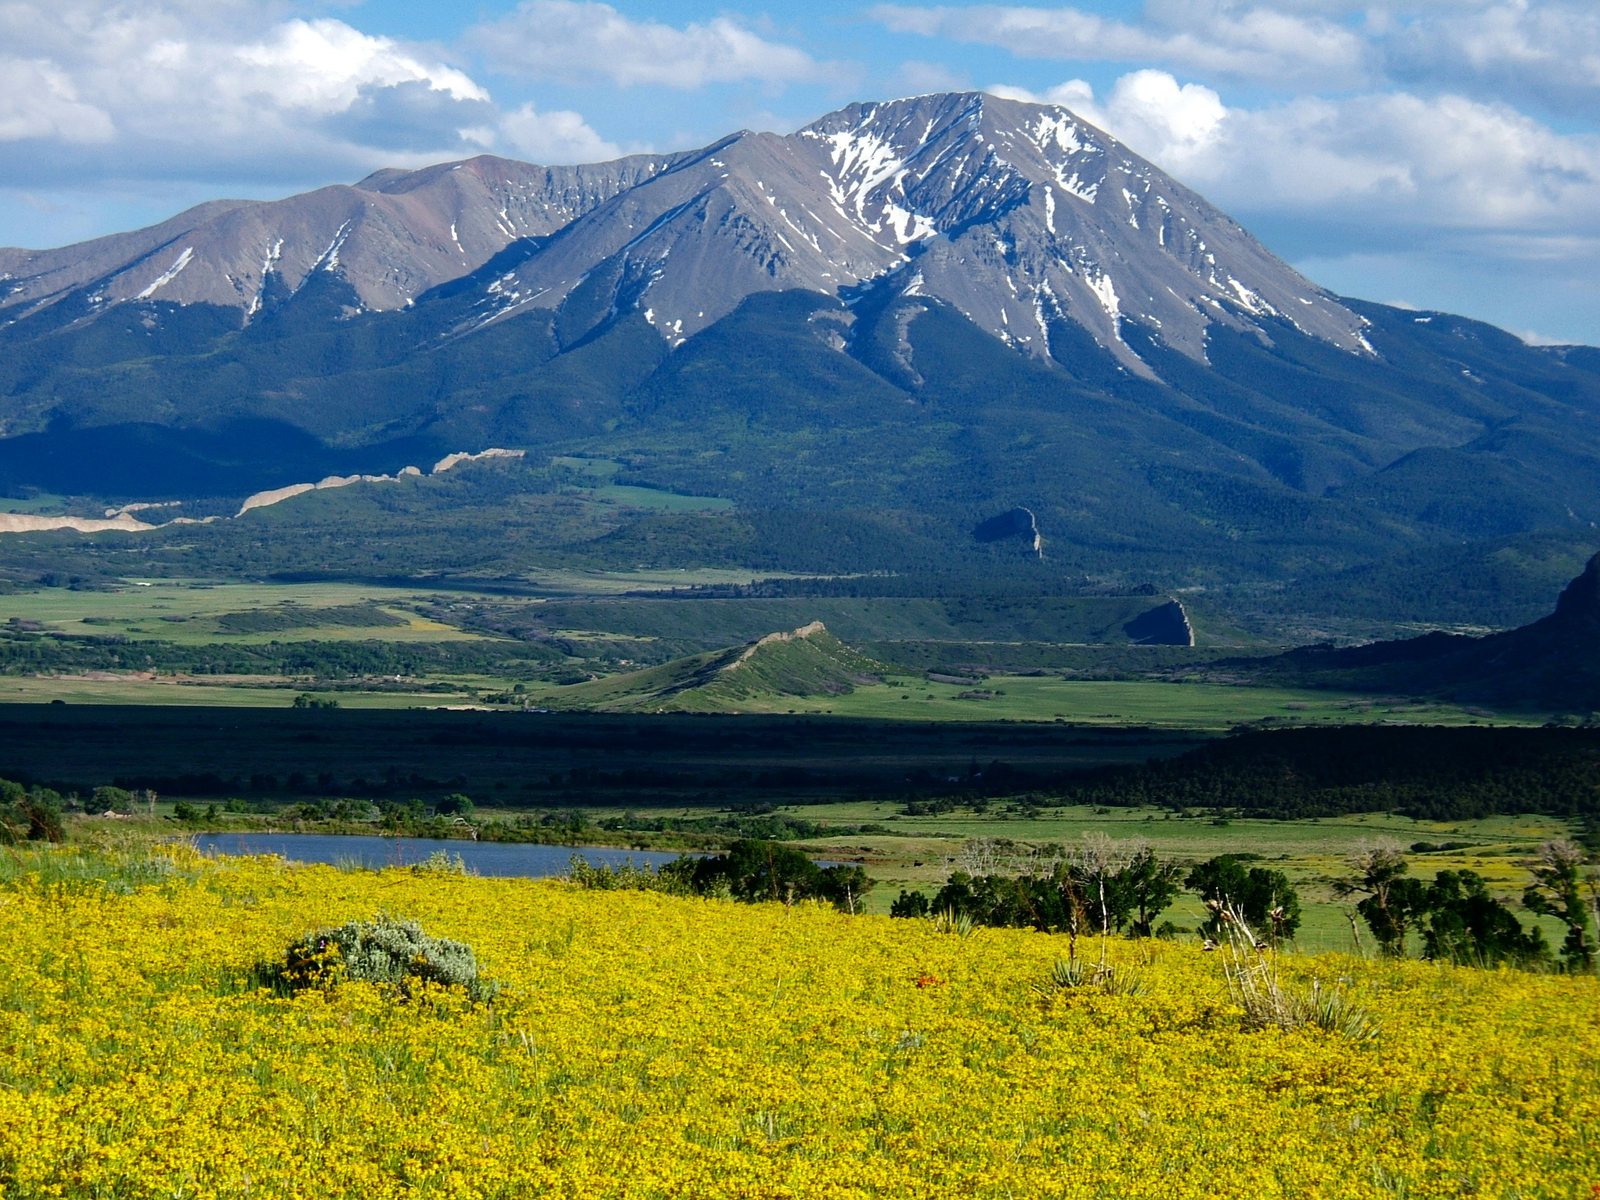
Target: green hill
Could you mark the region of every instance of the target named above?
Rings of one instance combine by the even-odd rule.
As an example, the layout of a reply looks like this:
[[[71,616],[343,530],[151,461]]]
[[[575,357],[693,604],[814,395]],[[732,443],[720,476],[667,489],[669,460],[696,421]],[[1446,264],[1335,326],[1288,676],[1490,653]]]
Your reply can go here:
[[[563,689],[555,699],[561,705],[610,711],[729,711],[758,698],[845,694],[862,684],[877,682],[886,668],[839,641],[818,621],[791,631],[769,634],[746,645],[682,658],[648,669]]]

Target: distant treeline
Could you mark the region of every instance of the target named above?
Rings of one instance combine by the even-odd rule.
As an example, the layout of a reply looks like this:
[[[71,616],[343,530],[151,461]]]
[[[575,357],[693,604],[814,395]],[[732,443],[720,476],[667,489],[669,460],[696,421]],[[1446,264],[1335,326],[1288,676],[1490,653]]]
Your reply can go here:
[[[1058,793],[1064,802],[1110,806],[1159,806],[1224,810],[1256,816],[1287,819],[1365,812],[1393,812],[1430,820],[1478,818],[1501,813],[1534,813],[1567,817],[1600,816],[1600,730],[1552,728],[1412,727],[1347,726],[1245,733],[1208,743],[1177,758],[1092,772],[1065,780]]]
[[[360,640],[273,641],[263,644],[225,642],[190,645],[117,636],[71,636],[0,627],[0,674],[96,670],[179,671],[194,674],[276,674],[334,679],[364,676],[419,676],[443,673],[505,674],[511,670],[542,672],[565,657],[557,648],[531,643],[512,645],[467,640],[425,643]]]

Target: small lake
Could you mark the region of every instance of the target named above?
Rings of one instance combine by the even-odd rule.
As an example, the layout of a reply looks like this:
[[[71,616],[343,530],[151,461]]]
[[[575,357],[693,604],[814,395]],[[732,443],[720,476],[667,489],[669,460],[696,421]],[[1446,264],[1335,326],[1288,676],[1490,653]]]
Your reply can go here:
[[[194,840],[195,848],[205,855],[278,855],[293,861],[332,865],[353,864],[372,869],[414,865],[441,851],[453,857],[459,855],[469,871],[482,876],[543,878],[566,874],[572,855],[581,854],[590,864],[618,866],[631,860],[635,865],[659,866],[680,857],[675,853],[602,848],[391,837],[300,834],[243,833],[198,835]]]

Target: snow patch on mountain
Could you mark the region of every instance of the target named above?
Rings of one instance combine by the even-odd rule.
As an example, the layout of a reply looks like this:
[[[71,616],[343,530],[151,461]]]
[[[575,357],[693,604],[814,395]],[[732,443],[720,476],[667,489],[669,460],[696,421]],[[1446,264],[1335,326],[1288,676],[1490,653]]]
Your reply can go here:
[[[184,249],[170,267],[136,295],[136,299],[148,299],[179,276],[193,260],[194,251],[192,246]]]

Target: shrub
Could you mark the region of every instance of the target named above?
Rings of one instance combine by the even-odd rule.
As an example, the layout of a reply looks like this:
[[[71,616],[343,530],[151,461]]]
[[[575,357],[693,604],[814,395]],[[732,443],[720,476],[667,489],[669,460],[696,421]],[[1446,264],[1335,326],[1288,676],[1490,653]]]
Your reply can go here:
[[[1281,984],[1267,943],[1256,936],[1240,908],[1215,900],[1208,904],[1219,927],[1225,932],[1228,958],[1224,961],[1224,972],[1231,997],[1242,1008],[1244,1028],[1256,1030],[1272,1027],[1293,1029],[1308,1025],[1358,1041],[1370,1041],[1381,1035],[1380,1023],[1338,989],[1323,989],[1319,980],[1314,980],[1309,995]]]
[[[416,985],[460,986],[472,1001],[489,1001],[499,990],[498,983],[480,978],[474,953],[467,944],[426,935],[416,922],[381,916],[370,922],[353,922],[335,928],[319,930],[293,942],[281,962],[258,969],[257,981],[286,996],[310,988],[330,989],[349,979],[386,987],[402,998],[410,998]]]
[[[699,858],[691,856],[683,856],[658,868],[647,865],[637,865],[630,859],[622,864],[592,863],[579,853],[570,857],[566,880],[585,890],[629,890],[654,891],[681,896],[694,894],[693,874]]]
[[[441,875],[464,876],[469,874],[467,864],[459,853],[453,856],[444,850],[435,850],[426,857],[410,866],[410,873],[424,875]]]
[[[64,838],[61,816],[62,804],[60,796],[50,789],[38,788],[27,790],[8,780],[0,780],[0,846],[26,841],[61,842]]]
[[[1144,994],[1146,984],[1138,972],[1130,970],[1119,971],[1109,964],[1090,966],[1083,960],[1074,957],[1065,959],[1057,958],[1045,982],[1034,985],[1035,990],[1044,996],[1085,988],[1095,988],[1112,995],[1137,996]]]

